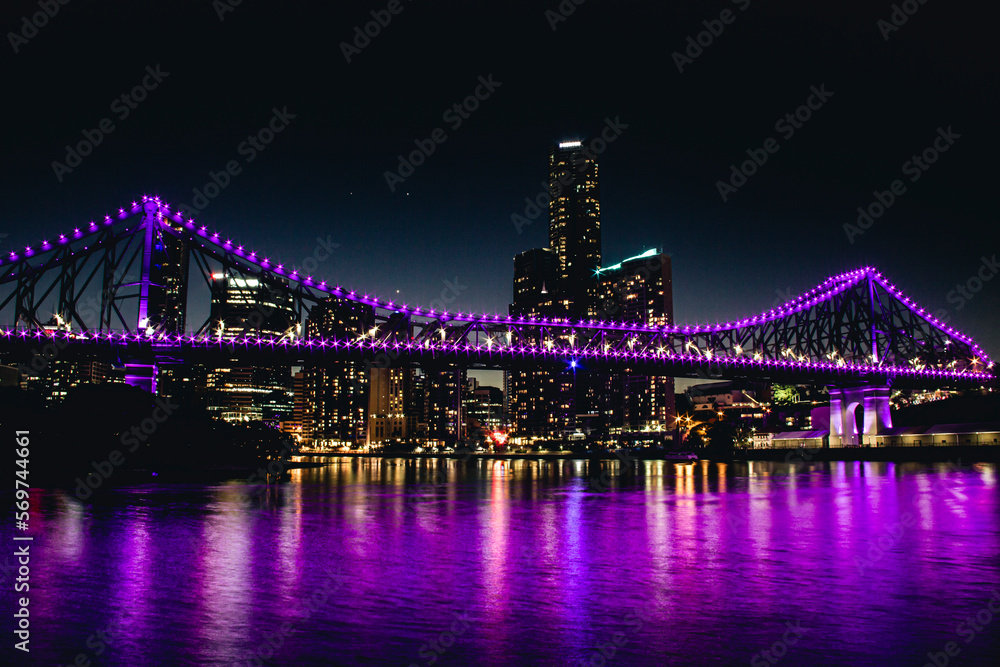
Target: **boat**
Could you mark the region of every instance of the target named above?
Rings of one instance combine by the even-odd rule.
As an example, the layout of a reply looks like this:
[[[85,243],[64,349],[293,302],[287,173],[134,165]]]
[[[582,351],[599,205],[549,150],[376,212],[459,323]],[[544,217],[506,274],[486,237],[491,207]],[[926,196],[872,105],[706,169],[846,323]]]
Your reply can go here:
[[[665,454],[664,459],[668,461],[693,461],[698,460],[698,456],[694,453],[689,451],[670,451]]]

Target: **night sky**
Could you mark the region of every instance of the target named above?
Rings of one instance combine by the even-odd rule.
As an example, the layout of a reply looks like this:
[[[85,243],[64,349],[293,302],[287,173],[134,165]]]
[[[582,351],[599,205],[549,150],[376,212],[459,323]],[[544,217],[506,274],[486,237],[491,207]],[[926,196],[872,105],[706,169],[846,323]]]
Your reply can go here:
[[[997,17],[982,3],[934,0],[901,3],[917,11],[893,31],[891,2],[767,2],[755,0],[696,2],[561,2],[519,2],[294,3],[259,0],[101,2],[50,0],[59,11],[34,33],[22,20],[40,11],[37,2],[4,2],[0,23],[6,37],[0,51],[5,93],[0,215],[0,246],[23,246],[100,216],[146,192],[187,205],[232,160],[241,169],[198,216],[201,221],[288,265],[314,255],[318,237],[339,245],[315,273],[335,283],[421,305],[459,291],[450,308],[507,312],[515,253],[548,244],[545,215],[518,231],[510,219],[542,192],[549,147],[559,140],[598,137],[610,118],[621,131],[600,155],[604,265],[658,246],[673,256],[676,320],[691,323],[747,316],[814,286],[830,274],[872,263],[926,308],[944,311],[954,325],[1000,356],[1000,281],[991,260],[1000,249],[997,227],[998,103]],[[384,175],[439,127],[446,140],[392,192]],[[716,185],[772,137],[779,149],[724,202]],[[898,178],[907,190],[852,243],[844,229]],[[115,128],[70,172],[52,167],[106,117]],[[480,77],[499,83],[467,118],[444,112],[476,91]],[[364,48],[343,52],[375,10],[392,19]],[[933,145],[940,128],[952,137],[934,164],[904,172],[904,163]],[[830,92],[798,128],[775,124],[809,101],[812,87]],[[261,151],[243,142],[273,121],[275,110],[293,116]],[[722,32],[678,70],[677,58],[707,26]],[[952,290],[978,275],[990,278],[968,300]],[[145,80],[152,89],[132,109],[120,99]]]

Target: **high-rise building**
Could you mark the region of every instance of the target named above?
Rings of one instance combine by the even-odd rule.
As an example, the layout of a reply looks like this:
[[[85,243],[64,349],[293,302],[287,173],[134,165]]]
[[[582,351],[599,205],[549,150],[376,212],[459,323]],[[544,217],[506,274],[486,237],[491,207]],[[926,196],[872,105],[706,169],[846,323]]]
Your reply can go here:
[[[72,360],[52,359],[40,373],[27,375],[21,379],[21,386],[26,390],[36,392],[49,402],[58,403],[65,399],[69,390],[77,386],[115,382],[124,382],[124,369],[116,368],[107,362],[91,360]]]
[[[504,424],[503,401],[503,391],[497,387],[489,386],[481,386],[475,378],[468,378],[462,397],[463,411],[470,436],[474,430],[481,434],[490,433],[503,428]]]
[[[574,431],[576,423],[574,404],[574,377],[570,371],[525,371],[513,370],[507,372],[508,408],[514,435],[523,438],[561,438]]]
[[[379,444],[391,439],[400,440],[410,437],[415,429],[416,419],[408,414],[407,408],[412,405],[411,391],[412,387],[411,378],[414,370],[407,368],[371,368],[368,401],[368,444],[372,445]]]
[[[321,365],[308,365],[303,368],[297,381],[295,420],[301,442],[319,447],[328,446],[355,445],[365,440],[367,435],[369,407],[368,401],[369,373],[363,361],[328,359]],[[374,322],[374,312],[371,306],[344,299],[330,298],[319,303],[312,309],[305,325],[306,338],[356,339],[369,331]]]
[[[290,419],[294,410],[291,367],[278,365],[248,366],[234,361],[208,370],[206,381],[207,409],[213,414],[227,421],[262,421],[275,422]],[[292,296],[257,279],[218,273],[212,275],[210,320],[211,332],[222,339],[231,338],[249,332],[281,338],[298,337],[298,320]]]
[[[598,269],[599,287],[598,317],[607,320],[634,322],[649,326],[666,326],[674,323],[671,257],[658,250],[650,250],[637,256],[629,258],[615,265]],[[673,377],[634,375],[625,370],[612,393],[620,391],[620,420],[624,432],[663,431],[672,429],[676,413]]]
[[[549,204],[549,247],[556,255],[559,298],[568,316],[579,318],[591,315],[597,295],[596,270],[601,266],[601,220],[598,164],[595,158],[584,154],[580,141],[560,142],[551,149],[549,159],[549,183],[551,198]]]
[[[601,262],[600,195],[597,159],[584,153],[580,141],[565,141],[552,148],[549,157],[549,248],[529,250],[515,257],[514,298],[509,310],[511,316],[522,316],[583,318],[595,316],[598,293],[597,271]],[[562,438],[580,428],[605,430],[606,417],[602,408],[606,392],[607,375],[583,370],[568,369],[560,371],[510,371],[507,375],[509,413],[517,436]]]
[[[558,308],[555,300],[558,282],[558,260],[554,252],[548,248],[537,248],[522,252],[514,257],[513,301],[509,310],[511,316],[526,316],[534,314],[557,312]]]
[[[150,271],[149,311],[146,325],[164,333],[177,334],[184,332],[187,295],[187,283],[189,259],[189,251],[187,246],[181,239],[161,230],[157,230],[151,258]],[[179,223],[171,222],[172,227],[179,228]]]
[[[294,409],[291,372],[289,366],[258,366],[223,365],[207,370],[207,409],[212,415],[231,422],[262,421],[276,423],[291,417]]]
[[[217,273],[212,275],[210,320],[212,334],[225,338],[252,331],[261,335],[272,335],[279,338],[298,336],[298,317],[294,308],[294,300],[291,294],[268,285],[257,279]]]
[[[466,370],[450,366],[438,368],[423,368],[423,400],[422,421],[427,424],[427,435],[429,439],[451,445],[465,437],[464,422],[465,418],[462,408],[462,391],[467,379]]]

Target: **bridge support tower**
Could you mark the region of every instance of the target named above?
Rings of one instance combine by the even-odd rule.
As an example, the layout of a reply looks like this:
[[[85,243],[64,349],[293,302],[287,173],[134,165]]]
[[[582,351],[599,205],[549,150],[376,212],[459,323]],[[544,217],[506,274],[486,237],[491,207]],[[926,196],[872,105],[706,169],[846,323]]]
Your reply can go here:
[[[889,387],[866,386],[849,388],[833,387],[829,388],[830,404],[830,447],[876,445],[875,436],[892,426],[889,402],[891,391]]]

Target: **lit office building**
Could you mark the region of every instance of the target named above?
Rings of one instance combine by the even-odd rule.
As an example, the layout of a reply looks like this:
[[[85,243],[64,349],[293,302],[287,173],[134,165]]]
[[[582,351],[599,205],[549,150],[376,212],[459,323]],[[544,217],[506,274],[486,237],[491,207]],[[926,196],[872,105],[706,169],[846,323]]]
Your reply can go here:
[[[210,313],[211,333],[222,338],[233,337],[249,332],[281,338],[298,336],[298,320],[292,295],[278,288],[273,288],[255,278],[247,278],[218,273],[212,275],[211,290],[211,309]]]
[[[100,384],[112,382],[124,382],[124,369],[116,368],[107,362],[97,361],[51,359],[41,371],[36,374],[30,374],[20,378],[20,386],[25,390],[38,393],[49,403],[61,403],[72,388],[83,385]]]
[[[249,366],[233,361],[220,367],[208,369],[206,376],[206,399],[208,411],[215,416],[230,422],[251,421],[263,421],[274,424],[291,419],[294,407],[290,366]],[[261,336],[280,338],[296,337],[298,333],[298,321],[292,296],[278,289],[274,289],[257,279],[217,273],[212,275],[210,320],[211,332],[223,340],[251,332]]]
[[[555,294],[557,287],[557,276],[558,258],[550,248],[537,248],[520,253],[514,257],[513,303],[510,305],[509,312],[511,316],[525,316],[557,312],[559,308],[555,300]]]
[[[207,373],[207,408],[210,414],[230,422],[262,421],[276,425],[282,421],[291,418],[294,406],[290,368],[262,366],[226,366],[209,369]]]
[[[489,433],[502,429],[504,425],[503,391],[497,387],[487,386],[480,386],[475,378],[469,378],[462,396],[463,410],[467,425],[471,429],[477,429],[482,432]]]
[[[451,445],[465,437],[465,418],[462,408],[463,387],[467,380],[466,370],[452,367],[434,369],[423,369],[422,388],[423,388],[421,421],[427,425],[426,434],[430,441]]]
[[[189,249],[181,239],[161,230],[157,230],[150,266],[150,281],[147,322],[145,326],[167,334],[179,334],[185,331],[185,318],[187,295],[187,283],[189,259]],[[175,228],[180,228],[180,223],[169,222]]]
[[[584,156],[580,141],[561,142],[551,149],[549,159],[549,183],[551,198],[549,204],[549,247],[557,258],[558,299],[569,316],[579,318],[592,315],[597,295],[595,272],[601,264],[601,233],[600,190],[596,158]]]
[[[592,316],[596,313],[597,293],[597,270],[601,262],[600,197],[597,161],[583,154],[580,141],[567,141],[552,147],[549,157],[549,248],[529,250],[515,257],[513,300],[508,312],[513,316],[564,317],[575,319]],[[605,400],[608,375],[567,369],[540,371],[509,371],[505,378],[509,414],[518,438],[560,438],[568,436],[581,428],[606,429]]]
[[[649,326],[664,326],[673,324],[672,273],[670,256],[656,250],[650,250],[642,254],[598,270],[600,299],[598,305],[600,319],[642,323]],[[621,401],[619,410],[623,432],[665,431],[672,429],[675,415],[674,381],[671,377],[630,375],[626,370],[616,382],[620,385]]]
[[[369,373],[364,362],[332,358],[324,361],[323,365],[306,365],[296,377],[295,393],[296,409],[293,421],[300,441],[318,448],[345,446],[356,446],[367,438],[369,407],[368,403]],[[344,299],[329,298],[316,305],[310,313],[305,326],[305,337],[310,338],[357,339],[373,328],[374,312],[371,306]]]
[[[411,402],[411,383],[412,369],[400,368],[371,368],[369,372],[370,379],[368,401],[368,445],[378,445],[390,440],[404,440],[412,435],[416,426],[416,416],[407,414],[407,409]]]

